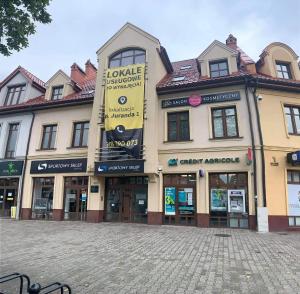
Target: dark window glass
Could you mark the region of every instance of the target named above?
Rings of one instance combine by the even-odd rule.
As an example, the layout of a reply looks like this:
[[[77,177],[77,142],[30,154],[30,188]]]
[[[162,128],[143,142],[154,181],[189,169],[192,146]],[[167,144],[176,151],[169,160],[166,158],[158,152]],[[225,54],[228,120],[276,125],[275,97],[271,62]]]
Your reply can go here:
[[[213,134],[214,138],[225,138],[238,137],[238,130],[237,121],[236,108],[234,107],[229,107],[225,108],[218,108],[212,109],[212,116]]]
[[[56,136],[57,126],[58,125],[47,125],[43,127],[43,135],[41,149],[54,149]]]
[[[278,76],[280,78],[287,79],[291,79],[290,65],[286,63],[276,62],[277,77]]]
[[[299,135],[300,133],[300,106],[285,106],[285,112],[286,122],[287,120],[288,133],[294,135]]]
[[[300,170],[291,170],[287,172],[288,184],[300,184]]]
[[[24,93],[26,85],[17,85],[19,86],[8,87],[7,93],[4,105],[14,105],[19,103],[23,93]]]
[[[5,157],[6,158],[14,158],[15,156],[17,139],[19,127],[19,123],[15,123],[13,124],[9,124],[9,128],[7,144],[6,148]]]
[[[228,65],[227,60],[221,60],[223,61],[211,62],[209,63],[210,69],[210,77],[212,78],[216,77],[227,76],[229,73],[228,69]]]
[[[168,113],[168,141],[183,141],[190,140],[189,127],[189,113],[190,112],[186,111],[184,112],[180,112]]]
[[[62,98],[63,88],[63,86],[59,86],[57,87],[53,87],[52,89],[52,93],[51,100],[57,100]]]
[[[130,49],[121,52],[116,55],[115,55],[110,58],[109,65],[110,68],[115,67],[126,66],[132,64],[140,64],[145,63],[145,51],[136,49]]]
[[[72,147],[86,147],[88,142],[89,123],[90,122],[81,122],[79,123],[74,123],[74,127],[73,138]]]

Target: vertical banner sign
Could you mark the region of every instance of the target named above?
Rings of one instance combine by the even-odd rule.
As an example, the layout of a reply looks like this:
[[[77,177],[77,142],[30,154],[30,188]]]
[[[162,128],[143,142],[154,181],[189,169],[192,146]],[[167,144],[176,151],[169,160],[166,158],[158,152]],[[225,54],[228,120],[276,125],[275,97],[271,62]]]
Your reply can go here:
[[[143,130],[144,93],[144,82],[145,64],[134,64],[129,66],[112,68],[108,69],[106,73],[105,96],[105,132],[106,130],[108,148],[113,147],[120,147],[128,154],[138,159],[139,157],[142,144]]]

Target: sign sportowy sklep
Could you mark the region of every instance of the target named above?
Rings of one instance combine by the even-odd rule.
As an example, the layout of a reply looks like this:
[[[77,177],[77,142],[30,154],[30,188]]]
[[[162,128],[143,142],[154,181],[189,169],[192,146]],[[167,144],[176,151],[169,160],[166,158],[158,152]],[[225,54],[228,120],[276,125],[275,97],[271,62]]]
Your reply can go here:
[[[223,157],[225,158],[216,158],[198,159],[180,159],[182,160],[176,159],[169,159],[168,162],[168,166],[177,166],[178,164],[183,165],[203,164],[217,164],[236,163],[240,163],[240,158],[238,157],[233,158],[227,157]]]
[[[53,173],[67,173],[86,172],[87,166],[87,160],[86,158],[83,158],[79,159],[73,159],[51,160],[44,160],[32,161],[31,164],[30,173],[32,174]]]
[[[135,64],[127,66],[111,68],[106,71],[105,90],[105,129],[107,141],[107,147],[110,148],[119,147],[134,158],[139,158],[142,143],[143,131],[144,94],[144,86],[145,64]]]
[[[162,100],[161,107],[164,108],[168,108],[186,106],[190,106],[195,107],[204,104],[215,103],[231,101],[239,100],[241,99],[240,94],[240,92],[236,91],[234,92],[230,92],[214,94],[204,95],[201,96],[197,95],[192,95],[189,97],[176,98],[170,99]]]

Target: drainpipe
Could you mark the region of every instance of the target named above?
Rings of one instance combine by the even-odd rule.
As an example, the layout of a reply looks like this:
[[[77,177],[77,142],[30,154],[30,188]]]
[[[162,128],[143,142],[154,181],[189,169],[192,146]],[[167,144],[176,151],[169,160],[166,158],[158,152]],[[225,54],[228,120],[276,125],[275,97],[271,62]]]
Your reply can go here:
[[[266,192],[265,173],[265,165],[264,146],[263,137],[262,132],[260,116],[256,94],[257,87],[258,81],[259,80],[255,79],[255,84],[254,89],[252,92],[253,97],[254,101],[256,115],[257,119],[257,123],[259,136],[259,140],[261,157],[262,178],[262,179],[263,207],[266,207],[267,203],[266,202]]]
[[[31,110],[32,118],[29,133],[26,150],[26,152],[23,169],[22,176],[22,180],[21,191],[19,203],[18,207],[19,207],[16,217],[19,221],[20,218],[22,205],[23,194],[24,188],[24,177],[27,166],[27,162],[29,147],[31,139],[33,125],[35,118],[35,113],[32,111]]]

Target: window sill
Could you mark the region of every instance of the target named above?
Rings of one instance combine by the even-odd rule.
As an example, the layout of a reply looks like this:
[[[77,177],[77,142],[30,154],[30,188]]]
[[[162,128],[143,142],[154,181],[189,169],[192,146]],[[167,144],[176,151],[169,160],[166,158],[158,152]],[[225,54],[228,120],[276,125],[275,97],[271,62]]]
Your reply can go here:
[[[181,144],[193,142],[195,140],[191,139],[189,140],[175,141],[163,141],[164,145],[166,143],[172,143],[170,144],[174,143],[178,143]]]
[[[300,136],[300,134],[296,133],[288,133],[288,137],[293,136]]]
[[[67,149],[86,149],[89,147],[87,146],[71,146],[69,147],[65,148]]]
[[[36,151],[54,151],[58,149],[55,148],[51,148],[47,149],[36,149]]]
[[[222,138],[209,138],[210,141],[231,141],[229,140],[235,141],[239,141],[243,139],[245,137],[228,137],[224,138],[224,137]]]

